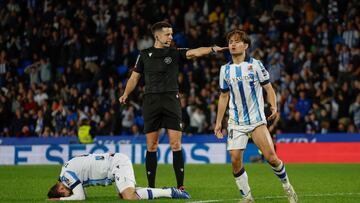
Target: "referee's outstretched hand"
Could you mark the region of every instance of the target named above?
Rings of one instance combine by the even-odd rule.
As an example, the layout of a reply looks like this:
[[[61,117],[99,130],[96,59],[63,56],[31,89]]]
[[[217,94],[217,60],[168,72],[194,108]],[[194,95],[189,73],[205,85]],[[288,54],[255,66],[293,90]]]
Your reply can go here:
[[[126,103],[128,96],[125,94],[124,94],[119,98],[119,102],[122,104],[126,104]]]
[[[218,52],[222,52],[229,49],[227,48],[229,47],[220,47],[215,45],[215,46],[212,47],[213,51],[217,53]]]

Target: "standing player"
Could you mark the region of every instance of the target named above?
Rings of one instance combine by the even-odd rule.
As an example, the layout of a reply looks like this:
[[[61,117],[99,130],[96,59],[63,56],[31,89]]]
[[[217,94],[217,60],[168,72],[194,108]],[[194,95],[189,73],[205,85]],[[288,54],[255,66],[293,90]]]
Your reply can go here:
[[[222,66],[220,72],[220,86],[221,92],[218,105],[218,111],[214,133],[219,138],[223,138],[223,134],[221,133],[223,116],[229,101],[228,139],[228,149],[231,156],[233,172],[236,184],[240,191],[245,202],[254,202],[248,183],[248,177],[242,163],[243,155],[250,134],[254,142],[262,152],[265,158],[272,167],[273,170],[280,180],[290,202],[293,203],[297,202],[297,196],[289,181],[283,162],[276,155],[270,134],[266,126],[267,123],[264,112],[264,105],[262,89],[263,87],[267,94],[267,99],[271,106],[271,115],[267,118],[270,120],[274,119],[277,115],[276,96],[271,84],[269,82],[269,74],[260,61],[250,57],[246,53],[246,49],[250,46],[251,42],[247,34],[240,30],[236,29],[227,34],[228,45],[232,58],[232,62]]]
[[[158,22],[153,25],[151,30],[155,39],[154,46],[148,49],[142,50],[136,61],[135,67],[127,84],[124,93],[119,99],[120,103],[125,103],[129,94],[133,91],[142,75],[144,76],[145,82],[145,93],[143,105],[144,127],[147,142],[146,165],[148,184],[149,187],[155,187],[155,182],[157,163],[157,150],[159,139],[159,131],[162,127],[168,129],[169,140],[173,154],[173,167],[175,172],[178,188],[183,189],[184,175],[184,162],[183,153],[181,147],[182,126],[181,109],[178,91],[178,79],[179,65],[182,61],[221,51],[228,48],[221,48],[217,46],[209,47],[202,47],[194,49],[178,49],[170,47],[173,37],[173,31],[170,24],[163,22]]]
[[[175,188],[165,188],[161,189],[153,188],[135,188],[135,178],[132,163],[126,155],[119,153],[114,154],[107,153],[103,154],[90,154],[76,157],[68,161],[62,168],[58,182],[52,187],[48,193],[48,198],[51,200],[85,200],[86,196],[85,197],[84,187],[98,185],[107,186],[115,182],[119,196],[127,200],[152,199],[163,197],[181,199],[188,199],[191,197],[187,192],[179,190]]]

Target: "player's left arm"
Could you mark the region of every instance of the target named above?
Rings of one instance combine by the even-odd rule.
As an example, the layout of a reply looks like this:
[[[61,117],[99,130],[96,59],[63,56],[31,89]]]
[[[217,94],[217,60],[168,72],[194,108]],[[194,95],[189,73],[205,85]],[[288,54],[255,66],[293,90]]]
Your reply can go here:
[[[66,197],[61,197],[60,200],[85,200],[86,198],[84,190],[82,184],[78,184],[77,186],[72,189],[72,193],[74,193],[70,196]]]
[[[256,74],[257,78],[259,79],[260,85],[264,88],[267,93],[267,100],[270,104],[271,114],[268,118],[268,120],[273,120],[277,115],[277,110],[276,95],[274,90],[270,82],[270,76],[268,72],[260,60],[255,60],[254,58],[254,67]]]
[[[277,109],[276,98],[276,94],[271,84],[272,83],[267,83],[266,85],[262,86],[265,90],[267,94],[267,100],[270,104],[271,115],[268,118],[268,120],[272,120],[276,118],[277,116]]]
[[[216,46],[208,47],[201,47],[193,49],[186,50],[188,51],[186,53],[186,57],[187,59],[191,59],[199,57],[210,54],[211,53],[215,53],[223,51],[229,48],[227,47],[221,47],[214,45]]]
[[[85,194],[82,183],[81,182],[77,175],[74,171],[66,170],[60,178],[60,180],[64,185],[64,186],[72,191],[72,193],[70,196],[66,197],[61,197],[60,200],[85,200]]]

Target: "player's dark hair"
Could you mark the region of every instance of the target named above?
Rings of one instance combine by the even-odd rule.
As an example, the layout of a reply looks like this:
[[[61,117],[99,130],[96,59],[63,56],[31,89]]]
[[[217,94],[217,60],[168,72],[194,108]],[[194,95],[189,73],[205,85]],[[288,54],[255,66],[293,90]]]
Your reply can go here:
[[[161,21],[162,22],[158,22],[154,24],[151,26],[151,31],[153,35],[156,31],[162,30],[160,29],[164,28],[172,28],[172,27],[169,23]]]
[[[228,43],[230,39],[233,35],[234,36],[238,37],[239,40],[249,45],[247,46],[250,47],[251,45],[251,40],[249,36],[248,37],[247,33],[239,29],[235,29],[231,31],[227,34],[226,38]]]
[[[58,198],[63,197],[61,193],[59,192],[58,191],[59,184],[57,182],[55,185],[51,187],[47,195],[48,195],[48,198]]]

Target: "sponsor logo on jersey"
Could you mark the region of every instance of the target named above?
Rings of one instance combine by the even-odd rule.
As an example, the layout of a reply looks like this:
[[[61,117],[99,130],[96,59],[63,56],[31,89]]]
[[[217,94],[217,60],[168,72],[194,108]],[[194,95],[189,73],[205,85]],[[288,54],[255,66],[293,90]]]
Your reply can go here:
[[[252,74],[248,74],[250,75],[240,76],[242,77],[237,77],[226,79],[225,79],[227,83],[231,83],[234,84],[238,82],[239,81],[253,81],[254,79],[254,75]]]
[[[61,181],[67,185],[71,186],[69,185],[71,185],[71,181],[67,178],[64,176],[62,176],[61,179]]]

